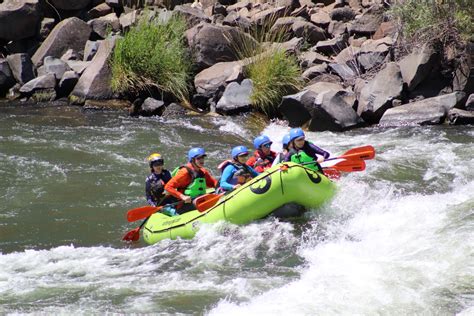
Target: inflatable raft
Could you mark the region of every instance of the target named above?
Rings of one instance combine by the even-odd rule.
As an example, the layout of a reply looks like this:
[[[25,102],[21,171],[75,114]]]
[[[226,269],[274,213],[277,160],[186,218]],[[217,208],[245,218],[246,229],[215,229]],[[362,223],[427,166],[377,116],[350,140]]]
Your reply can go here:
[[[146,243],[153,244],[164,239],[192,238],[202,223],[212,223],[224,220],[236,224],[245,224],[265,217],[286,204],[296,204],[308,209],[318,207],[333,197],[336,187],[334,183],[320,173],[295,163],[287,162],[274,166],[237,189],[224,196],[212,207],[203,212],[191,211],[178,216],[170,217],[161,213],[154,213],[144,225],[143,236]]]

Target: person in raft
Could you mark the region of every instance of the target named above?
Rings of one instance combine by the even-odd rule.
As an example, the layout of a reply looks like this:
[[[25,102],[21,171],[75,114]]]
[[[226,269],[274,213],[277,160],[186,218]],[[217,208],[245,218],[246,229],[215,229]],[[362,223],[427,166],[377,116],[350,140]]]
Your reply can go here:
[[[329,157],[330,153],[318,147],[310,142],[305,140],[305,134],[301,128],[292,128],[289,133],[290,137],[289,146],[291,147],[285,161],[289,161],[297,163],[304,164],[309,168],[318,171],[322,172],[322,168],[319,164]],[[314,161],[314,164],[309,163]]]
[[[246,163],[249,166],[255,169],[255,171],[260,172],[260,173],[267,169],[271,167],[276,155],[275,151],[271,151],[272,142],[267,135],[261,135],[254,139],[254,147],[256,150],[252,156],[248,160]]]
[[[272,166],[273,166],[281,162],[285,161],[286,158],[289,153],[289,148],[290,136],[291,135],[287,134],[282,138],[282,151],[279,153],[277,155],[275,159],[272,164]]]
[[[154,153],[146,157],[150,167],[150,175],[146,178],[145,185],[145,191],[147,202],[152,206],[157,206],[166,204],[174,202],[174,199],[168,195],[164,188],[167,182],[172,178],[171,174],[168,170],[164,169],[164,160],[162,156],[158,153]],[[165,208],[161,211],[168,215],[173,216],[176,214],[175,210],[172,208]]]
[[[241,186],[254,177],[259,175],[259,173],[249,166],[245,164],[249,155],[247,147],[243,146],[236,146],[231,150],[231,154],[232,160],[227,160],[221,163],[218,167],[222,174],[219,185],[219,191],[231,191]]]
[[[168,193],[177,198],[184,201],[185,205],[177,209],[178,214],[182,214],[192,210],[196,207],[191,203],[194,199],[206,193],[206,188],[215,188],[218,183],[216,179],[212,177],[208,170],[204,168],[205,157],[207,156],[203,148],[192,148],[188,153],[188,163],[185,165],[180,167],[175,176],[165,185],[165,189]]]

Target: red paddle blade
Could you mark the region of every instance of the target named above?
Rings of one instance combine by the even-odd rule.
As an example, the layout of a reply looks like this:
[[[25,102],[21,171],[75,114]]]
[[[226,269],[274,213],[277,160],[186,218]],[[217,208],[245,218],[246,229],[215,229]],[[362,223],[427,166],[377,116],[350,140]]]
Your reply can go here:
[[[122,240],[127,241],[138,241],[140,236],[140,228],[142,227],[138,227],[126,233],[122,239]]]
[[[341,174],[338,170],[330,168],[323,168],[324,175],[330,179],[334,180],[338,180],[341,176]]]
[[[130,222],[136,221],[142,219],[144,219],[148,217],[163,207],[145,206],[142,207],[136,208],[128,211],[127,214],[127,220]]]
[[[373,146],[369,145],[366,146],[365,146],[354,148],[349,150],[339,157],[339,158],[352,159],[361,159],[365,160],[372,159],[375,157],[375,150]]]
[[[366,165],[364,160],[345,160],[338,163],[330,167],[333,169],[344,172],[350,172],[361,171],[365,170]]]
[[[197,209],[199,212],[203,212],[214,206],[219,200],[220,198],[223,194],[208,194],[200,197],[195,200],[195,205]]]

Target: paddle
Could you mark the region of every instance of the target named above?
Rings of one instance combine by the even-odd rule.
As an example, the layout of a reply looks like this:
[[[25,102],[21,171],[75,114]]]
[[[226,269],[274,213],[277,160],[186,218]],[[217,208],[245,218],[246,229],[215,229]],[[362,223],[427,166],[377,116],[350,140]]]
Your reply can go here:
[[[364,160],[373,159],[375,156],[375,150],[373,146],[369,145],[366,146],[365,146],[354,148],[349,150],[343,154],[337,157],[326,159],[325,161],[340,159],[360,159]]]
[[[331,179],[337,180],[341,177],[341,173],[337,170],[330,167],[324,168],[323,166],[323,172],[325,176]]]
[[[348,172],[361,171],[365,170],[366,165],[364,160],[359,159],[357,160],[343,160],[329,167],[323,167],[324,170],[328,169],[326,168],[337,170],[337,171]],[[317,162],[306,162],[299,165],[305,165],[314,164]]]
[[[130,222],[136,221],[150,216],[156,212],[167,206],[173,206],[183,202],[182,201],[177,202],[157,207],[153,206],[145,206],[129,210],[127,213],[127,220]]]
[[[220,194],[207,194],[199,197],[195,199],[194,203],[196,207],[199,212],[203,212],[215,205],[224,194]]]

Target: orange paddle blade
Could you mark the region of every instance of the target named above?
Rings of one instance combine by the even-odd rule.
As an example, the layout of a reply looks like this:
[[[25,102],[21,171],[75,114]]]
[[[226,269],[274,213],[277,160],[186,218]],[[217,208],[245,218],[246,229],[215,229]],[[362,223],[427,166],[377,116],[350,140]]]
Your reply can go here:
[[[127,241],[138,241],[139,239],[141,226],[140,226],[126,233],[122,239],[122,240]]]
[[[197,198],[194,202],[196,207],[199,212],[203,212],[212,207],[217,203],[223,194],[207,194]]]
[[[127,212],[127,219],[130,223],[131,222],[146,218],[150,216],[154,213],[161,209],[163,206],[158,207],[150,206],[144,206],[138,208],[132,209]]]
[[[346,172],[362,171],[365,170],[366,165],[364,160],[345,160],[340,162],[339,162],[333,166],[331,166],[331,168],[339,171]]]
[[[373,159],[375,156],[375,150],[373,146],[369,145],[365,146],[364,146],[351,149],[344,153],[343,155],[339,156],[339,158],[350,159],[364,159],[362,160]]]
[[[341,174],[338,170],[331,168],[323,168],[324,175],[330,179],[334,180],[338,180],[341,176]]]

